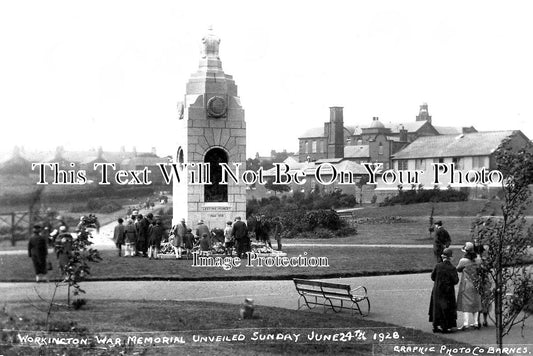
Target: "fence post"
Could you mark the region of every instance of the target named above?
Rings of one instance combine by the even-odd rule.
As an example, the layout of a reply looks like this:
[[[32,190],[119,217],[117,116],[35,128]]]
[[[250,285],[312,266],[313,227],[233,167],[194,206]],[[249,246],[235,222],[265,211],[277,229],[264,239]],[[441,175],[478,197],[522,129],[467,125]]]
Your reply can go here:
[[[12,246],[14,246],[16,245],[15,234],[15,214],[13,211],[11,214],[11,240]]]

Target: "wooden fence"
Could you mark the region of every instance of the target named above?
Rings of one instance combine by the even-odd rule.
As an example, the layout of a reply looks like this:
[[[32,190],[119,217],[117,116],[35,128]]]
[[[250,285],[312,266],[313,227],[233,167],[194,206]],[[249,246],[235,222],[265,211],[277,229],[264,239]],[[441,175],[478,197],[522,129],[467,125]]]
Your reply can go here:
[[[26,240],[31,236],[33,223],[42,223],[44,220],[39,212],[25,211],[21,212],[0,213],[0,241],[10,240],[12,245],[15,246],[17,241]]]

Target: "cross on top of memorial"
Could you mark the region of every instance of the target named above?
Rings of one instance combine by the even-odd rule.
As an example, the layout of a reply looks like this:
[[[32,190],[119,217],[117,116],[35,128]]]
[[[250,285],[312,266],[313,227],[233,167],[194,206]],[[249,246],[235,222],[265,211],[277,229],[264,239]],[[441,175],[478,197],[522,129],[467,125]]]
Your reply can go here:
[[[213,31],[212,26],[209,26],[207,35],[202,38],[203,45],[201,55],[202,53],[202,58],[212,58],[219,59],[219,45],[221,41],[219,37],[214,34]]]

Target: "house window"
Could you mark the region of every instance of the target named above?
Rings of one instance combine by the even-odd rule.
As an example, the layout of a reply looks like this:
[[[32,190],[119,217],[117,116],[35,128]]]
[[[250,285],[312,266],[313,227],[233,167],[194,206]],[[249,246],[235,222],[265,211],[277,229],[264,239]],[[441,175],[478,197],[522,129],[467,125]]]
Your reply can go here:
[[[316,153],[317,151],[317,141],[315,140],[316,141],[312,141],[312,153]]]
[[[453,163],[455,167],[455,169],[460,170],[464,169],[463,168],[463,159],[462,159],[459,157],[454,157],[452,160]]]
[[[305,153],[309,153],[310,152],[309,149],[309,142],[307,141],[305,141]]]
[[[426,169],[426,160],[424,159],[416,159],[415,162],[415,169],[417,170],[421,170],[425,171]]]
[[[479,169],[484,168],[482,167],[488,168],[488,160],[486,156],[476,156],[472,157],[473,162],[472,163],[472,168],[475,169]]]
[[[401,170],[407,170],[408,168],[408,160],[400,160],[396,161],[398,162],[398,168],[399,172]]]
[[[378,149],[378,153],[379,155],[383,155],[383,146],[381,142],[380,141]]]

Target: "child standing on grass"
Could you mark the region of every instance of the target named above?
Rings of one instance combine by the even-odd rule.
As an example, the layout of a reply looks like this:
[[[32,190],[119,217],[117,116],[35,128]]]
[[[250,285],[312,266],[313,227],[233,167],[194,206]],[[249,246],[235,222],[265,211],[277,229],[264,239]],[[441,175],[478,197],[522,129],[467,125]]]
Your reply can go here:
[[[227,224],[224,230],[224,239],[225,255],[228,255],[228,251],[230,256],[232,256],[232,222],[227,220]]]

